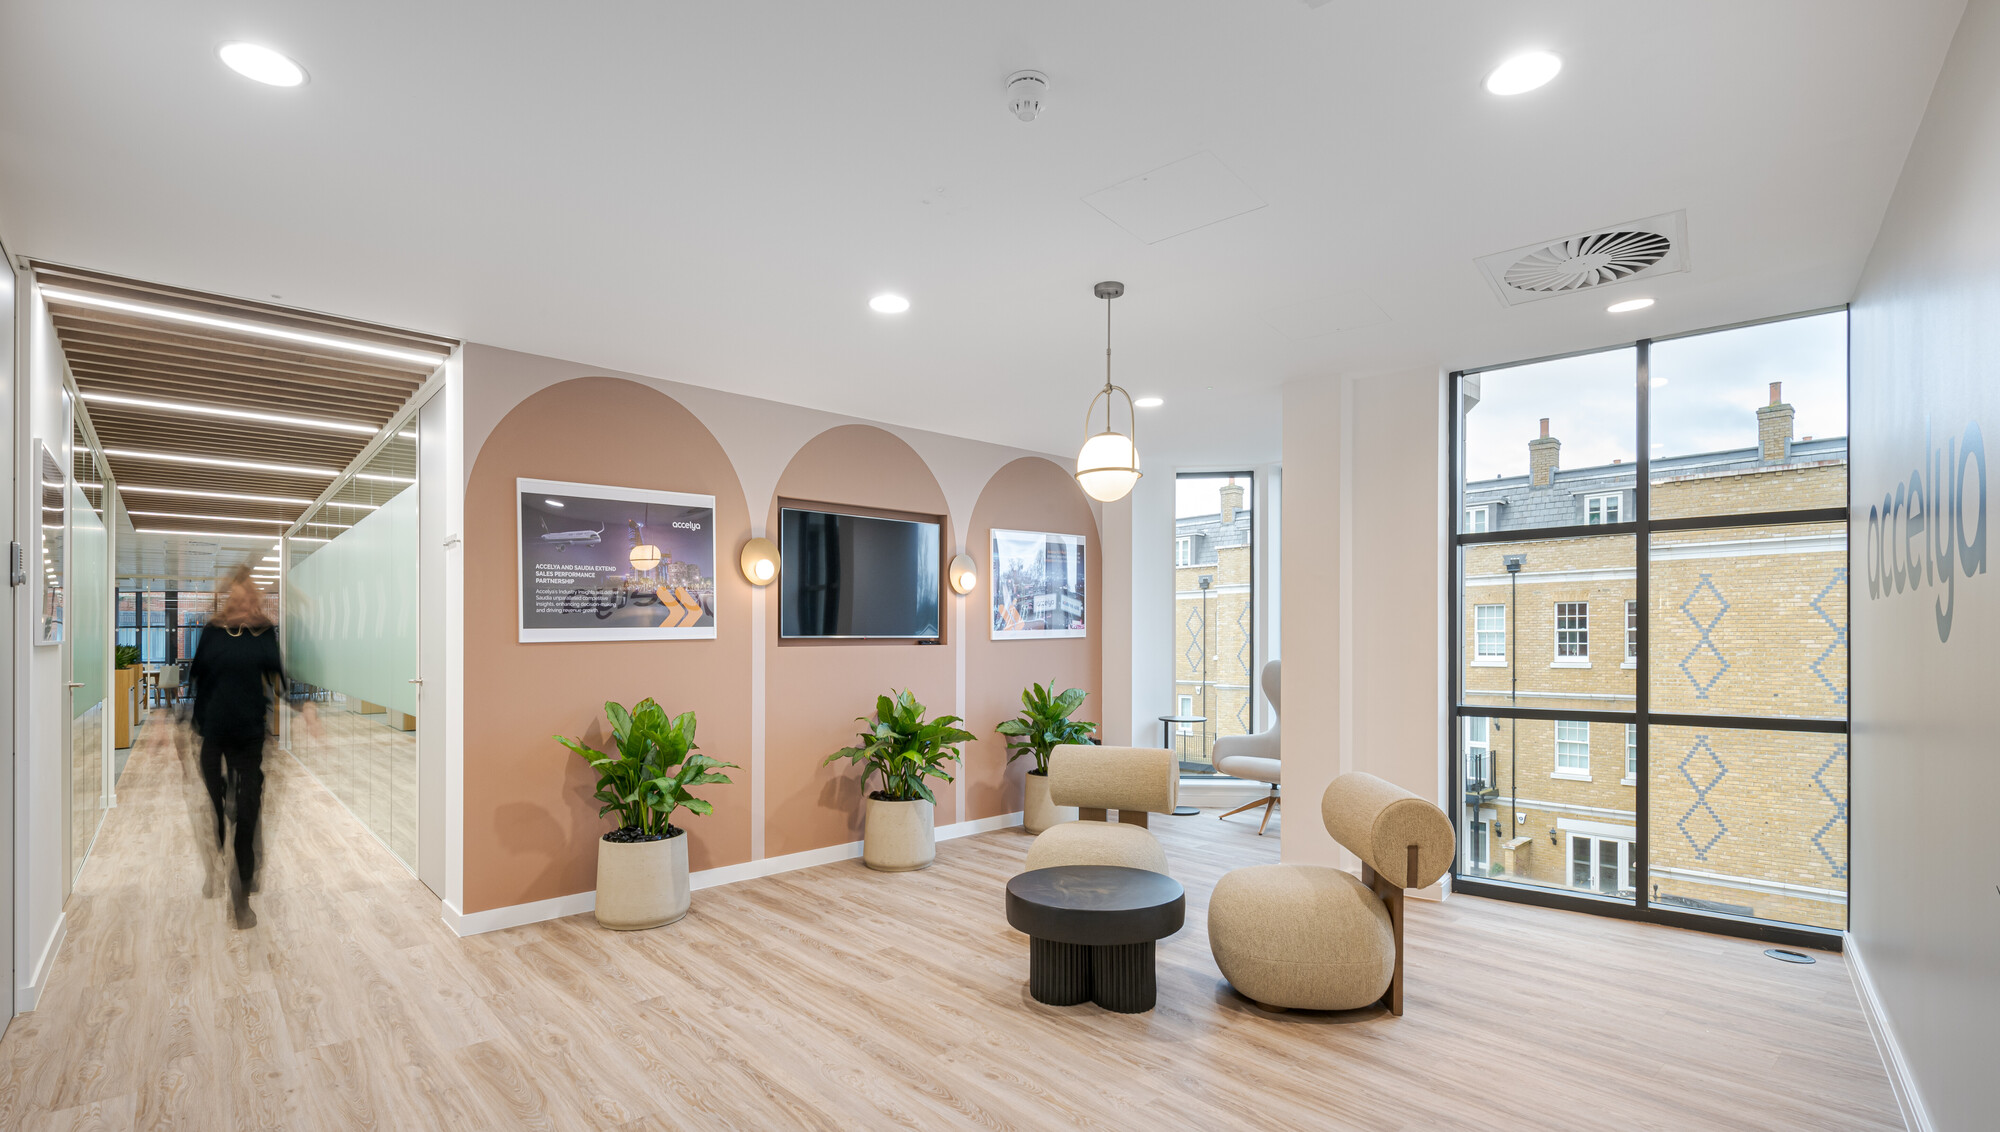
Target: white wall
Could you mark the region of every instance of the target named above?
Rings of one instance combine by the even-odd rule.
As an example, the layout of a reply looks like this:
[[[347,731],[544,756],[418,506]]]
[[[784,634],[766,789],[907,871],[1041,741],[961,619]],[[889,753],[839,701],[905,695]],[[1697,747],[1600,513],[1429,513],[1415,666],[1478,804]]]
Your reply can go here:
[[[1283,535],[1279,559],[1287,586],[1280,612],[1284,667],[1284,791],[1288,807],[1281,852],[1285,861],[1354,867],[1357,862],[1331,839],[1319,818],[1319,799],[1334,776],[1350,771],[1370,772],[1443,805],[1447,792],[1444,734],[1444,622],[1446,571],[1444,432],[1445,377],[1433,369],[1377,377],[1320,379],[1288,383],[1284,391]]]
[[[1852,505],[1850,549],[1852,721],[1851,950],[1879,1040],[1913,1128],[1990,1128],[2000,1107],[2000,1078],[1991,1069],[2000,1027],[2000,841],[1993,836],[1994,784],[2000,770],[1991,699],[2000,664],[2000,572],[1958,546],[1949,557],[1932,541],[1929,520],[1954,514],[1948,497],[1921,507],[1927,529],[1910,542],[1909,490],[1927,499],[1957,478],[1941,469],[1971,425],[1983,432],[1987,477],[1982,489],[1976,463],[1965,468],[1963,505],[1948,533],[1954,542],[2000,520],[2000,1],[1976,0],[1968,6],[1855,297],[1852,322]],[[1907,576],[1912,549],[1921,584],[1883,587],[1878,552],[1900,551]],[[1879,523],[1887,495],[1893,534],[1884,540]]]
[[[62,648],[33,645],[35,585],[14,586],[16,637],[16,768],[15,995],[17,1010],[33,1009],[62,938],[67,848],[64,842],[64,741],[69,722]],[[45,303],[24,275],[17,293],[17,322],[24,340],[16,402],[14,538],[26,549],[32,577],[40,547],[37,440],[45,441],[64,466],[71,426],[62,392],[64,364]]]

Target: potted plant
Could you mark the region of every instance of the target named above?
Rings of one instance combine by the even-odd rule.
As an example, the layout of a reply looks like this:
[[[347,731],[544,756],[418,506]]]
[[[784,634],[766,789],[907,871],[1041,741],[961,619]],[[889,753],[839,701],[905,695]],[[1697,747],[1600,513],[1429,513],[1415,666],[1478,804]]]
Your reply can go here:
[[[699,753],[695,744],[696,718],[692,711],[671,717],[649,697],[629,711],[613,701],[603,705],[616,741],[616,752],[601,752],[579,741],[556,735],[557,740],[588,762],[599,777],[595,797],[603,803],[599,814],[617,813],[620,825],[600,838],[595,913],[600,925],[617,930],[637,930],[672,923],[687,913],[691,901],[686,830],[670,824],[675,809],[684,808],[699,815],[713,812],[710,802],[691,796],[690,787],[732,782],[718,770],[736,767]]]
[[[141,657],[140,650],[134,646],[116,646],[114,650],[114,748],[123,749],[131,746],[131,734],[137,714],[137,681]]]
[[[1081,705],[1088,693],[1074,687],[1055,695],[1052,680],[1049,686],[1033,684],[1021,694],[1023,709],[1018,717],[1001,722],[994,730],[1007,738],[1010,763],[1025,754],[1032,754],[1035,764],[1025,779],[1024,829],[1038,834],[1052,825],[1077,818],[1076,808],[1054,806],[1049,799],[1048,763],[1053,749],[1058,745],[1087,743],[1098,724],[1069,718]]]
[[[954,779],[944,764],[961,759],[959,745],[977,737],[955,726],[961,717],[943,716],[926,721],[924,706],[907,690],[879,697],[874,725],[858,735],[859,745],[840,749],[825,760],[824,766],[844,758],[864,766],[864,785],[869,771],[880,774],[882,788],[868,795],[865,817],[863,861],[868,867],[884,871],[910,871],[928,867],[935,860],[934,797],[925,778]],[[856,720],[868,724],[866,716]]]

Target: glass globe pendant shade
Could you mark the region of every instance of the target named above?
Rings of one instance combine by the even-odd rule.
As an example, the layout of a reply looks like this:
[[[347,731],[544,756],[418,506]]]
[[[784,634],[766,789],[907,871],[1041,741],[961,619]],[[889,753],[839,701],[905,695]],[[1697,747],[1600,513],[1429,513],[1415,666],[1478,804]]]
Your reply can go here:
[[[1089,438],[1079,452],[1075,476],[1083,490],[1091,497],[1102,502],[1114,502],[1128,495],[1141,475],[1136,448],[1131,438],[1117,432],[1108,430]]]
[[[629,559],[633,567],[641,571],[648,571],[657,567],[663,557],[659,547],[649,544],[643,544],[632,549],[629,555]]]

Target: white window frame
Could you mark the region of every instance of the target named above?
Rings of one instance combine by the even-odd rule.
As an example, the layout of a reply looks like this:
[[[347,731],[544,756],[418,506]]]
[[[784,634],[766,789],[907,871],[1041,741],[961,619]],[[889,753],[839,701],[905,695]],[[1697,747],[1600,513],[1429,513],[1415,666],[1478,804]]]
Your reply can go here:
[[[1591,664],[1589,646],[1589,601],[1560,601],[1553,603],[1552,631],[1554,654],[1551,667],[1590,668]],[[1580,624],[1564,628],[1564,617],[1581,618]],[[1565,632],[1580,634],[1574,641],[1566,642],[1562,639]],[[1565,609],[1571,607],[1580,609],[1580,613],[1564,613]],[[1566,644],[1577,651],[1565,654]]]
[[[1638,604],[1636,599],[1625,599],[1625,654],[1621,668],[1637,668],[1638,638]]]
[[[1472,818],[1467,821],[1465,871],[1481,876],[1490,875],[1490,823],[1482,819]]]
[[[1491,529],[1492,515],[1491,504],[1466,506],[1464,518],[1464,533],[1488,533]]]
[[[1625,727],[1625,771],[1620,785],[1634,785],[1636,781],[1637,759],[1637,723],[1627,723]]]
[[[1176,567],[1184,567],[1193,565],[1192,536],[1178,536],[1176,540]]]
[[[1507,647],[1506,604],[1488,604],[1474,605],[1474,645],[1471,665],[1477,667],[1507,667]],[[1482,629],[1480,625],[1480,614],[1486,611],[1497,611],[1498,625],[1491,629]],[[1483,635],[1498,633],[1499,650],[1496,654],[1484,651]]]
[[[1633,890],[1636,879],[1633,864],[1634,842],[1572,831],[1566,834],[1564,848],[1564,882],[1571,889],[1613,896]],[[1596,878],[1604,862],[1604,851],[1609,846],[1614,858],[1615,877],[1622,883],[1612,893],[1606,893],[1596,885]],[[1576,864],[1575,850],[1578,838],[1590,843],[1588,865],[1590,883],[1581,886],[1575,883],[1574,871]]]
[[[1597,525],[1621,522],[1623,514],[1623,492],[1587,495],[1584,501],[1585,521],[1586,525]]]
[[[1191,717],[1193,710],[1193,703],[1194,697],[1190,694],[1179,694],[1176,698],[1177,707],[1175,714],[1184,717]],[[1179,723],[1175,725],[1177,734],[1184,736],[1193,734],[1193,725],[1189,723]]]
[[[1491,721],[1488,717],[1474,716],[1464,716],[1465,732],[1465,760],[1463,777],[1466,783],[1492,781],[1491,746]]]
[[[1554,769],[1551,777],[1591,782],[1590,763],[1590,724],[1586,721],[1557,720],[1554,724]],[[1580,753],[1581,766],[1574,765],[1580,754],[1574,749],[1580,745],[1582,749]],[[1581,728],[1581,740],[1577,738],[1576,728]],[[1567,757],[1570,761],[1569,765],[1564,765]]]

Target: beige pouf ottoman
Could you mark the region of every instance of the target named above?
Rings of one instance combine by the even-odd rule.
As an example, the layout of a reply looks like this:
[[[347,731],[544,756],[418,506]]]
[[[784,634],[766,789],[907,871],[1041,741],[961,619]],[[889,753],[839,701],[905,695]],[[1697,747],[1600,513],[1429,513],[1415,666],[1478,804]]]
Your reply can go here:
[[[1059,824],[1041,833],[1030,847],[1026,862],[1026,870],[1073,865],[1101,865],[1130,867],[1162,874],[1169,873],[1165,851],[1146,828],[1131,824],[1096,821],[1076,821]]]
[[[1376,1002],[1390,989],[1397,954],[1392,924],[1383,902],[1353,875],[1337,869],[1313,866],[1265,865],[1232,870],[1217,883],[1209,902],[1208,928],[1213,957],[1225,977],[1241,994],[1265,1006],[1320,1010],[1354,1009]]]

